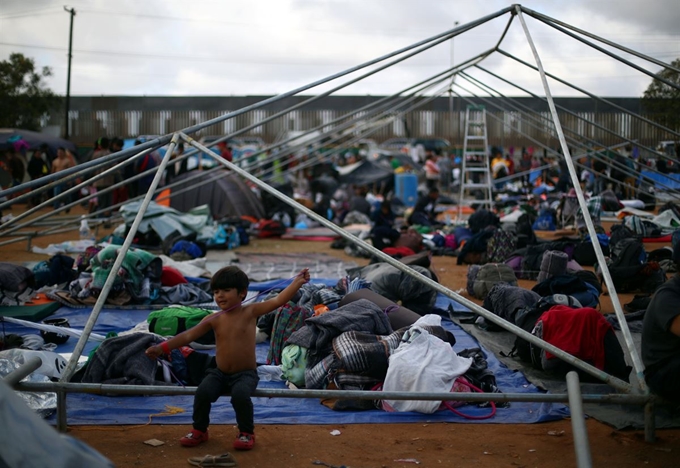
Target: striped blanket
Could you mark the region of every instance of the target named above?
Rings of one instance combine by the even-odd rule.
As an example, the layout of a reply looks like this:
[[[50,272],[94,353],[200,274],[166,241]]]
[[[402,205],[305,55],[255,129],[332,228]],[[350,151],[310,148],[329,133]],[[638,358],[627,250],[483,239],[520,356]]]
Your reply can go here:
[[[405,327],[387,335],[378,335],[357,331],[348,331],[333,339],[332,346],[332,352],[311,368],[307,368],[305,375],[305,382],[306,388],[324,388],[332,381],[340,389],[369,389],[384,380],[388,367],[389,357],[399,345],[404,334],[410,327]],[[456,341],[452,334],[439,326],[423,326],[428,332],[453,345]]]

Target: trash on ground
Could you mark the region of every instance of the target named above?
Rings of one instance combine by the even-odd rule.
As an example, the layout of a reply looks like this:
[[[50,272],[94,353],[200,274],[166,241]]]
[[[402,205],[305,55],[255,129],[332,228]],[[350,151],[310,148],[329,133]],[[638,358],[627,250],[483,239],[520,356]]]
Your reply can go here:
[[[162,441],[157,439],[150,439],[143,442],[144,444],[149,445],[155,447],[160,446],[165,444],[166,443]]]

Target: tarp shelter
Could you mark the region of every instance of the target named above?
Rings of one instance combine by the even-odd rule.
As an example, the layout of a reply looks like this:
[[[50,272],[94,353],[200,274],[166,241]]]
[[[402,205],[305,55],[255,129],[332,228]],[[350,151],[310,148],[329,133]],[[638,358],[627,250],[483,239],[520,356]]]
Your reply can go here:
[[[76,154],[77,149],[75,144],[67,140],[42,133],[27,130],[2,128],[0,131],[0,150],[6,150],[12,146],[10,140],[14,137],[20,136],[29,146],[28,150],[33,150],[38,149],[42,144],[47,144],[53,154],[56,154],[57,148],[62,147]]]
[[[209,205],[212,217],[216,220],[232,217],[251,216],[257,219],[264,218],[264,209],[260,200],[241,178],[227,170],[210,171],[198,180],[194,179],[184,184],[180,184],[172,189],[171,200],[171,207],[182,212],[187,212],[193,208],[202,205]],[[194,171],[179,176],[175,181],[180,181],[184,178],[196,176]]]
[[[390,160],[394,157],[400,162],[401,166],[410,166],[411,169],[417,172],[422,172],[422,166],[419,164],[414,162],[411,156],[407,154],[400,152],[396,152],[380,150],[380,151],[374,154],[374,159],[377,164],[386,168],[391,168]]]
[[[386,186],[393,183],[393,171],[368,160],[363,161],[350,165],[339,168],[340,178],[340,182],[356,185],[362,185],[383,184]]]
[[[187,236],[193,233],[198,233],[212,220],[210,216],[209,209],[206,205],[198,206],[183,212],[151,202],[146,210],[138,228],[138,232],[145,234],[152,230],[158,235],[161,240],[165,240],[169,236],[174,233],[178,233],[183,237]],[[137,201],[127,204],[121,207],[120,212],[125,222],[126,229],[132,225],[137,214],[141,208],[142,201]],[[116,232],[117,235],[124,236],[126,232]]]

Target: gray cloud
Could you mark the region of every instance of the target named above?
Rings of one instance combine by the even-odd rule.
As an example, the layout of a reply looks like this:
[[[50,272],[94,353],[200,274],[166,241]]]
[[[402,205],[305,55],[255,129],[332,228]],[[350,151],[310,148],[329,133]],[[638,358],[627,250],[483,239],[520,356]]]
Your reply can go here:
[[[510,3],[495,1],[460,0],[448,3],[437,0],[262,0],[250,1],[148,0],[141,2],[130,0],[75,0],[68,4],[76,8],[72,94],[221,95],[272,94],[288,91],[453,28],[454,20],[464,24],[505,8]],[[600,1],[576,0],[566,9],[561,2],[526,1],[525,6],[668,62],[680,55],[679,9],[673,0],[646,2],[639,0]],[[54,75],[48,84],[59,93],[65,90],[69,16],[63,11],[63,4],[54,0],[33,0],[28,7],[24,0],[0,0],[0,60],[16,51],[35,58],[37,65],[53,67]],[[596,52],[527,16],[526,20],[546,69],[600,95],[639,96],[651,79]],[[448,41],[401,64],[345,89],[342,94],[384,94],[396,92],[450,66],[452,44]],[[454,57],[458,63],[494,46],[511,16],[507,15],[456,37]],[[503,57],[494,56],[484,62],[487,67],[537,93],[544,94],[535,73]],[[534,63],[523,32],[516,19],[501,47]],[[502,92],[511,95],[521,95],[516,89],[493,80]],[[571,90],[555,85],[560,94],[577,95]],[[656,65],[644,65],[654,71]]]

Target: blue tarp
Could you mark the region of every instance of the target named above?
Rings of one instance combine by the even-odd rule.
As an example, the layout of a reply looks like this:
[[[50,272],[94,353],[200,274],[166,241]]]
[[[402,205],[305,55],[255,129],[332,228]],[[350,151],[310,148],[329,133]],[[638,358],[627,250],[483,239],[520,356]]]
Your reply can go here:
[[[680,189],[680,174],[660,174],[650,171],[644,170],[640,172],[642,173],[643,179],[652,180],[655,182],[654,187],[659,190],[675,190]]]
[[[495,418],[479,421],[468,420],[444,410],[431,415],[416,413],[389,413],[381,410],[336,412],[322,405],[317,399],[267,398],[254,398],[255,424],[327,424],[432,422],[533,423],[561,419],[568,416],[568,409],[562,404],[513,403],[507,408],[498,408]],[[190,424],[193,401],[193,396],[134,396],[114,397],[83,394],[67,394],[68,423],[74,425],[123,425],[147,423],[150,415],[164,413],[166,405],[183,408],[185,412],[170,416],[154,417],[152,422],[160,424]],[[149,311],[138,310],[103,309],[93,331],[100,334],[124,331],[146,320]],[[493,355],[482,347],[487,359],[489,367],[495,374],[499,388],[505,393],[540,393],[539,389],[529,382],[522,373],[510,370]],[[212,424],[235,424],[235,417],[228,397],[223,397],[214,404],[211,413]],[[443,326],[456,336],[455,351],[481,346],[476,340],[447,318],[443,318]],[[72,327],[82,329],[92,309],[76,309],[61,307],[53,317],[66,317]],[[440,294],[434,307],[447,311],[450,304],[454,311],[466,311],[465,307]],[[479,416],[488,414],[491,409],[466,406],[460,409],[470,415]],[[257,361],[264,365],[269,344],[258,344],[257,349]],[[32,333],[31,330],[9,324],[4,324],[6,333]],[[77,341],[72,338],[58,348],[58,352],[71,352]],[[285,388],[284,383],[260,381],[259,388]],[[278,281],[251,285],[253,290],[266,290]],[[94,342],[86,346],[84,355],[96,346]],[[57,421],[54,415],[47,420],[53,424]],[[328,284],[335,284],[338,280],[324,280]]]

